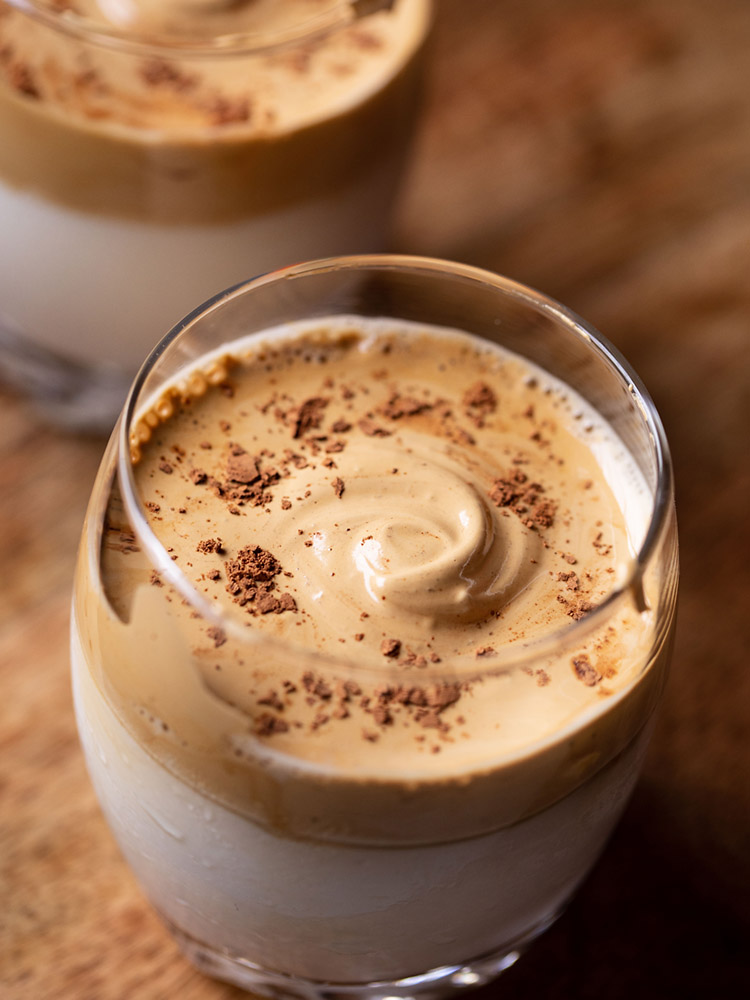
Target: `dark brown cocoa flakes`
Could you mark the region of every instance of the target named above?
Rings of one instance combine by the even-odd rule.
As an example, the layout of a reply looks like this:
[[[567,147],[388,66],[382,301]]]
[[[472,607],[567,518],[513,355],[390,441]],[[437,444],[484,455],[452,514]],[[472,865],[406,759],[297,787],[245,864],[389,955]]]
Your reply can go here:
[[[167,86],[179,92],[187,91],[197,86],[198,76],[184,73],[177,65],[164,59],[154,58],[143,64],[141,68],[141,75],[145,83],[150,86]]]
[[[250,121],[252,108],[250,101],[246,98],[231,98],[219,96],[209,103],[206,109],[212,120],[213,124],[219,126]]]
[[[280,712],[284,710],[284,704],[281,700],[277,692],[273,690],[269,690],[266,695],[257,699],[257,703],[274,709]]]
[[[257,482],[261,477],[258,459],[244,452],[240,454],[231,454],[227,461],[226,468],[226,475],[227,479],[233,482],[249,485]]]
[[[255,607],[259,614],[264,615],[269,613],[276,612],[279,607],[279,600],[273,594],[266,593],[256,598]]]
[[[264,712],[259,715],[255,721],[255,733],[260,736],[269,736],[278,733],[283,733],[289,731],[289,726],[287,722],[270,712]]]
[[[541,528],[549,528],[553,524],[557,506],[556,503],[550,500],[544,500],[537,503],[532,507],[530,517],[535,526]]]
[[[429,710],[423,710],[417,713],[415,717],[417,722],[424,728],[441,728],[445,725],[440,718],[436,710],[431,709]]]
[[[311,728],[313,731],[319,728],[328,722],[330,718],[330,714],[319,711],[315,716],[311,724]]]
[[[531,529],[552,527],[557,507],[556,501],[540,496],[544,493],[544,488],[539,482],[529,482],[526,474],[521,469],[515,468],[506,476],[495,479],[488,493],[490,500],[498,507],[507,507],[520,517],[523,523]]]
[[[298,611],[296,602],[293,596],[288,592],[284,592],[280,594],[278,599],[279,603],[278,613],[287,611],[294,612]]]
[[[476,443],[476,439],[464,428],[459,426],[447,429],[446,432],[447,436],[457,444],[468,446],[472,446]]]
[[[197,546],[197,551],[204,554],[216,553],[221,554],[225,551],[222,542],[220,538],[208,538],[199,542]]]
[[[557,594],[557,600],[566,606],[566,614],[574,620],[579,620],[594,609],[595,605],[588,601],[582,598],[572,601],[567,600],[562,594]]]
[[[612,550],[612,546],[604,541],[602,532],[600,531],[596,536],[592,544],[597,551],[599,555],[606,556],[604,557],[611,555]]]
[[[332,698],[333,694],[333,690],[325,680],[317,676],[311,671],[307,671],[303,674],[302,683],[305,690],[316,698],[326,701]]]
[[[419,414],[432,408],[433,404],[429,401],[419,400],[413,397],[407,396],[403,396],[397,393],[393,393],[389,398],[387,402],[378,408],[378,412],[389,419],[394,420],[399,420],[406,416],[411,416]]]
[[[298,469],[303,469],[307,467],[309,463],[305,456],[287,449],[284,453],[283,458],[285,462],[293,464]]]
[[[11,87],[28,98],[40,99],[41,93],[34,77],[30,69],[26,64],[18,62],[11,65],[8,71],[8,81]]]
[[[286,592],[278,595],[267,593],[260,596],[257,601],[255,606],[258,613],[264,615],[270,613],[280,614],[286,611],[296,611],[297,607],[296,602],[290,593]]]
[[[424,655],[417,653],[412,650],[408,650],[406,656],[399,662],[405,666],[414,666],[418,668],[426,667],[427,661]]]
[[[328,400],[322,397],[312,397],[303,402],[299,407],[288,415],[293,427],[293,438],[297,439],[308,433],[311,429],[318,428],[322,421],[323,413],[328,404]]]
[[[387,725],[392,723],[392,717],[390,711],[383,705],[376,705],[372,712],[373,720],[379,725]]]
[[[592,687],[601,681],[602,676],[594,667],[586,654],[581,654],[572,659],[572,666],[577,677],[586,685]]]
[[[381,653],[385,656],[394,658],[399,655],[401,648],[401,641],[390,637],[390,639],[384,639],[381,644]]]
[[[455,703],[461,697],[461,691],[460,686],[456,683],[447,683],[436,684],[427,689],[426,694],[426,701],[428,706],[438,711],[438,712]]]
[[[217,626],[212,626],[207,629],[207,635],[214,641],[214,646],[218,648],[226,642],[226,636],[223,630]]]
[[[281,613],[285,611],[295,612],[297,608],[296,601],[290,593],[276,593],[275,577],[282,573],[282,567],[274,556],[259,546],[249,547],[241,549],[236,558],[225,563],[227,582],[226,589],[237,603],[242,607],[249,606],[248,611],[253,614]]]
[[[471,418],[478,426],[482,426],[486,415],[495,411],[497,407],[497,396],[491,387],[486,382],[478,381],[468,388],[463,396],[462,401],[464,407]]]
[[[391,432],[379,425],[370,417],[363,417],[358,422],[359,429],[367,436],[381,437],[390,436]]]

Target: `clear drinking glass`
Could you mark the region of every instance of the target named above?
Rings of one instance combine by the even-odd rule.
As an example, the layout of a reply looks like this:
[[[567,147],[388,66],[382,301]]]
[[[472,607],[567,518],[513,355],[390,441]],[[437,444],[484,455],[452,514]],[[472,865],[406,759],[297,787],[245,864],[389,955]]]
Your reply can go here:
[[[55,421],[67,426],[110,431],[141,361],[176,319],[224,287],[273,268],[321,255],[383,251],[392,204],[416,120],[425,39],[431,18],[430,0],[289,0],[281,5],[277,0],[76,0],[0,0],[0,378],[19,386]]]
[[[254,280],[219,295],[175,327],[144,363],[100,466],[83,532],[73,604],[72,657],[76,713],[89,771],[107,819],[140,884],[188,957],[204,971],[264,995],[309,997],[441,997],[497,977],[556,917],[595,863],[634,786],[667,670],[677,588],[677,541],[669,454],[659,417],[637,377],[613,347],[579,317],[536,291],[473,267],[413,257],[367,256],[304,263]],[[133,470],[153,432],[184,399],[234,391],[226,382],[232,344],[286,324],[343,316],[460,330],[526,359],[573,390],[617,435],[607,475],[630,466],[646,511],[630,560],[619,570],[605,599],[551,632],[497,646],[472,660],[369,657],[356,641],[324,651],[245,625],[210,600],[193,567],[158,538],[158,505],[143,500]],[[519,732],[514,744],[501,750],[491,727],[482,743],[443,741],[441,753],[380,755],[390,736],[383,716],[380,741],[364,734],[354,755],[334,735],[310,757],[311,728],[287,726],[281,751],[268,734],[284,715],[273,691],[291,678],[315,709],[332,705],[331,692],[378,694],[412,684],[441,712],[440,692],[470,688],[456,725],[471,727],[481,709]],[[394,496],[381,500],[376,479],[366,501],[392,534],[404,530],[414,509]],[[234,664],[251,673],[256,689],[272,693],[247,707],[222,688],[222,669]],[[419,513],[442,544],[458,527],[441,525],[451,504],[427,497]],[[604,647],[615,635],[626,657],[607,671],[580,652]],[[568,691],[583,701],[548,725],[558,693]],[[169,467],[182,461],[177,447],[159,459]],[[348,499],[328,490],[328,507]],[[416,587],[406,600],[431,598]]]

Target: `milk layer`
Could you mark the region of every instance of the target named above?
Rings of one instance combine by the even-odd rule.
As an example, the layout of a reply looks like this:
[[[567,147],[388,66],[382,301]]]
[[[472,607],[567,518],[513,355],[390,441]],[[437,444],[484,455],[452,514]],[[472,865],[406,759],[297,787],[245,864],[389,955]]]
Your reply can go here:
[[[407,848],[352,845],[284,836],[247,819],[172,775],[132,737],[92,683],[90,668],[74,635],[72,655],[76,713],[87,765],[101,806],[124,855],[154,905],[166,919],[195,940],[274,971],[316,980],[354,983],[401,978],[500,951],[545,929],[564,905],[600,853],[631,792],[647,742],[645,729],[614,761],[562,801],[509,828],[455,842],[416,845]]]

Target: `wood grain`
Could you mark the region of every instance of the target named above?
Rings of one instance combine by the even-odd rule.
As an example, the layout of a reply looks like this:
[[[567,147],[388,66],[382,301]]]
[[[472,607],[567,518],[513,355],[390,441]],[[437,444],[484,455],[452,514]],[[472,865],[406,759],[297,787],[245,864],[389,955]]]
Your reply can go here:
[[[750,90],[746,60],[750,46],[750,7],[745,0],[503,0],[444,0],[439,9],[426,111],[398,218],[395,248],[460,259],[495,269],[551,293],[592,321],[625,353],[647,383],[665,420],[675,459],[683,575],[674,668],[643,778],[608,851],[566,915],[502,981],[475,994],[512,1000],[559,998],[740,997],[750,988],[746,949],[750,924],[750,704],[748,579],[750,488]],[[67,618],[72,567],[83,511],[104,442],[66,436],[49,428],[8,392],[0,394],[0,996],[9,1000],[236,999],[245,994],[202,977],[186,964],[141,895],[104,825],[86,776],[74,728],[67,672]]]

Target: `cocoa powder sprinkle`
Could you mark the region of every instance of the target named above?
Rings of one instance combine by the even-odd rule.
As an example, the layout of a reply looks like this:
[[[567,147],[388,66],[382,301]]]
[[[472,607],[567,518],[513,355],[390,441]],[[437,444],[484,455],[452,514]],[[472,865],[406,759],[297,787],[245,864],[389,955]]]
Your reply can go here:
[[[572,666],[577,677],[586,685],[592,687],[596,685],[602,679],[602,675],[594,668],[586,654],[582,654],[572,659]]]

